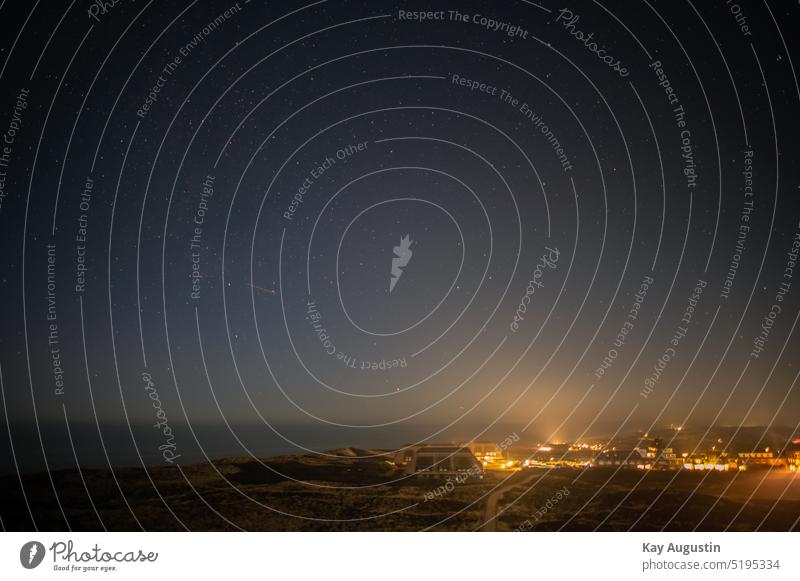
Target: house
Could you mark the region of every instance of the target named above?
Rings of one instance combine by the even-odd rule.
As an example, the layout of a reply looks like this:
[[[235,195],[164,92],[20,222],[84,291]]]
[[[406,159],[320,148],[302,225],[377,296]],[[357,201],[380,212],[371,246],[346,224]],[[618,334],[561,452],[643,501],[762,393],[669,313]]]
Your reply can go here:
[[[496,458],[502,458],[503,454],[498,445],[493,442],[471,442],[465,445],[478,460],[490,460]]]
[[[483,473],[481,463],[467,447],[448,445],[421,445],[408,448],[402,452],[403,458],[409,457],[409,461],[403,464],[404,474],[428,477],[440,477],[447,478],[457,476],[469,476],[482,477]]]
[[[703,453],[694,453],[690,455],[686,454],[682,459],[682,465],[684,469],[694,471],[714,471],[723,472],[737,469],[737,460],[728,456],[726,452],[714,453],[701,452]]]
[[[594,467],[617,467],[636,468],[644,463],[653,461],[645,458],[635,449],[631,450],[619,450],[614,449],[610,450],[605,450],[599,453],[594,459],[590,465]]]
[[[790,471],[795,472],[800,471],[800,450],[796,450],[787,452],[787,464]]]
[[[764,451],[754,452],[738,452],[738,459],[739,469],[744,470],[760,468],[769,468],[775,466],[785,465],[786,461],[782,458],[776,457],[775,453],[768,448],[765,448]]]

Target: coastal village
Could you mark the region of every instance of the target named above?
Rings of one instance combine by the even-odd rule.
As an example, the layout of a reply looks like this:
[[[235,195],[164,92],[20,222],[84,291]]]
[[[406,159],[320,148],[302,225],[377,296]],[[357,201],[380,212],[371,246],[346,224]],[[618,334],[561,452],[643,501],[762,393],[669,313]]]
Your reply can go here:
[[[403,469],[406,474],[424,477],[448,477],[468,474],[481,477],[488,472],[505,472],[539,468],[573,468],[577,469],[612,468],[648,471],[653,470],[668,471],[719,472],[764,470],[795,473],[800,471],[800,438],[791,439],[782,446],[775,447],[770,445],[733,447],[722,437],[715,438],[710,446],[678,446],[662,435],[654,436],[646,432],[612,444],[597,442],[548,442],[529,447],[519,445],[519,438],[515,433],[500,442],[477,441],[455,444],[430,444],[404,447],[395,454],[394,464]],[[683,430],[683,426],[671,426],[670,430],[677,435]]]

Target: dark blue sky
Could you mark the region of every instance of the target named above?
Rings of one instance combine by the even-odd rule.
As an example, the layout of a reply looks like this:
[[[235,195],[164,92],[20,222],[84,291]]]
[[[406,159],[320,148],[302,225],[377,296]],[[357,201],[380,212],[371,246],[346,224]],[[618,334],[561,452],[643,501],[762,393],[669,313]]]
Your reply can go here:
[[[800,96],[794,71],[796,6],[743,3],[746,29],[725,4],[637,3],[622,8],[597,4],[330,2],[315,3],[120,3],[103,14],[65,3],[7,3],[0,9],[2,98],[0,128],[10,139],[3,167],[0,359],[4,417],[13,429],[36,421],[59,426],[102,424],[151,438],[153,421],[175,428],[177,441],[190,439],[187,422],[208,430],[256,424],[273,437],[284,426],[304,426],[309,449],[363,432],[359,442],[475,435],[500,424],[540,439],[574,437],[668,424],[794,425],[798,422],[797,355],[798,275],[792,259],[800,233],[797,114]],[[408,234],[411,256],[390,293],[394,250]],[[434,10],[422,21],[408,14]]]

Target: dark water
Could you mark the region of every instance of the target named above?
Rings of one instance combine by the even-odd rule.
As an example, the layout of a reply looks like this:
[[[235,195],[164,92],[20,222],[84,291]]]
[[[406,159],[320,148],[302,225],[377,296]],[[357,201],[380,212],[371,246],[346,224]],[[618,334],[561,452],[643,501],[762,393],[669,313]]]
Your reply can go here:
[[[282,425],[270,427],[264,425],[236,424],[229,428],[223,424],[176,424],[171,427],[175,435],[170,439],[150,423],[141,422],[131,426],[88,423],[72,423],[68,431],[64,423],[32,424],[12,424],[13,451],[7,425],[0,423],[0,475],[15,474],[17,465],[21,472],[29,473],[68,468],[100,468],[151,465],[169,465],[162,452],[169,449],[168,457],[175,456],[174,463],[186,465],[211,459],[240,456],[268,457],[287,454],[305,454],[349,447],[372,450],[389,450],[416,443],[453,443],[474,440],[501,442],[512,434],[519,435],[518,446],[534,445],[547,436],[545,430],[537,431],[534,427],[524,431],[520,425],[496,425],[486,430],[486,426],[462,424],[443,430],[441,426],[413,424],[372,429],[345,428],[323,425]],[[669,432],[650,434],[660,437],[678,450],[709,449],[721,440],[734,451],[739,450],[749,451],[766,447],[779,452],[791,438],[799,437],[790,429],[755,427],[732,428],[718,427],[709,432],[686,430],[675,440]],[[615,439],[615,443],[628,448],[633,447],[639,439],[633,429],[626,437]]]
[[[21,472],[27,473],[68,468],[99,468],[148,465],[169,465],[162,452],[169,449],[168,457],[175,455],[174,463],[185,464],[226,457],[245,456],[267,457],[286,454],[303,454],[349,447],[368,449],[393,449],[423,440],[438,443],[469,440],[483,428],[462,425],[433,437],[429,435],[441,429],[435,426],[410,425],[384,428],[379,430],[295,425],[269,427],[261,425],[236,425],[229,429],[223,425],[202,424],[189,426],[184,424],[172,426],[174,436],[170,439],[151,425],[141,424],[133,427],[91,424],[70,425],[69,432],[64,424],[29,425],[13,425],[13,451],[7,426],[0,424],[0,474],[16,473],[15,461]],[[500,441],[520,426],[498,426],[486,432],[480,439]]]

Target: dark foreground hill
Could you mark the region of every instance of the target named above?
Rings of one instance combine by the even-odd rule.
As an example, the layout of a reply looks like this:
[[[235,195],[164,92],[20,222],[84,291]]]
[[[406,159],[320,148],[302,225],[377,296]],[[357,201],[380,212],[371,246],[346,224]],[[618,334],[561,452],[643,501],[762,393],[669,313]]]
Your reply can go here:
[[[742,474],[708,474],[660,472],[561,469],[492,474],[483,479],[453,483],[404,477],[386,457],[372,451],[345,449],[324,455],[284,456],[266,459],[232,458],[180,467],[166,466],[109,470],[68,470],[25,476],[1,478],[0,519],[5,530],[255,530],[278,531],[309,530],[386,530],[390,531],[453,530],[470,531],[480,528],[487,517],[487,498],[496,493],[495,530],[716,530],[797,530],[800,517],[800,479],[793,479],[788,472],[750,472]]]

